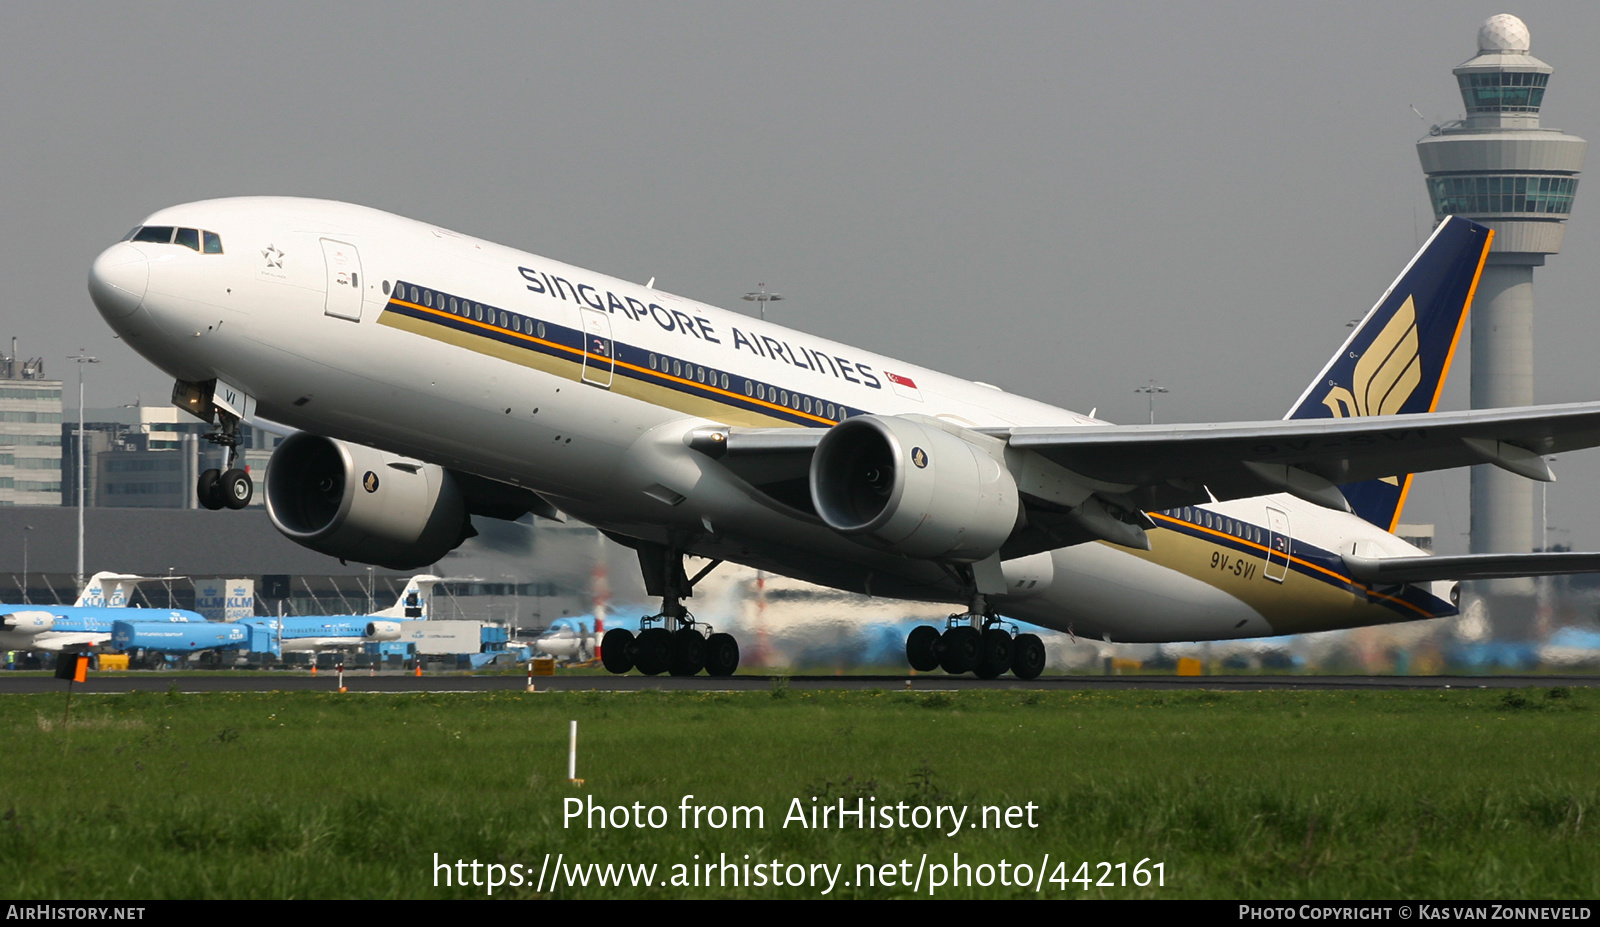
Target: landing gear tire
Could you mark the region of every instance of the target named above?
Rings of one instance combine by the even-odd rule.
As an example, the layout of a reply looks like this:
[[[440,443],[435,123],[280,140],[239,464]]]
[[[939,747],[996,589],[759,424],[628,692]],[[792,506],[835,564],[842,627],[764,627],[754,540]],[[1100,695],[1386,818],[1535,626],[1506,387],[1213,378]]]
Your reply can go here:
[[[669,669],[672,676],[695,676],[706,664],[706,638],[692,628],[681,628],[671,634],[671,655],[669,661]]]
[[[1013,641],[1011,669],[1016,678],[1023,680],[1031,680],[1037,678],[1045,668],[1046,660],[1045,648],[1040,638],[1033,634],[1021,634]]]
[[[253,483],[248,473],[241,469],[229,469],[223,473],[217,483],[216,490],[227,508],[238,510],[246,508],[253,498]]]
[[[711,635],[706,643],[705,666],[708,675],[715,677],[727,677],[733,675],[738,666],[740,654],[737,641],[732,635],[720,632]]]
[[[946,630],[941,637],[940,665],[948,674],[957,675],[971,671],[975,666],[979,655],[982,637],[978,630],[970,626],[960,626]]]
[[[913,670],[919,672],[930,672],[938,668],[940,664],[938,652],[940,639],[940,633],[933,627],[923,625],[912,629],[906,638],[905,649],[908,663]]]
[[[995,679],[1013,666],[1013,642],[1010,634],[998,628],[991,628],[982,632],[979,656],[973,670],[980,679]]]
[[[225,507],[225,503],[218,486],[222,472],[215,468],[202,471],[197,483],[197,499],[200,505],[209,510],[219,510]]]
[[[634,663],[641,673],[648,675],[658,675],[668,669],[672,658],[672,635],[665,628],[649,628],[640,632],[635,642],[634,655]]]
[[[625,674],[634,667],[634,658],[632,652],[635,646],[635,637],[630,630],[617,628],[606,631],[602,639],[602,663],[606,670],[614,674]]]

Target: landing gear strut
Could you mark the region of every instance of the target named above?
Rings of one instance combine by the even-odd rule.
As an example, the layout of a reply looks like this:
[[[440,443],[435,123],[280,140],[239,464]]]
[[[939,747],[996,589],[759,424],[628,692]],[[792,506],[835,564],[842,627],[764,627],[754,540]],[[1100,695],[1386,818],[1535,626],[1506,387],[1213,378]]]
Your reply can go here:
[[[208,469],[200,475],[197,485],[197,497],[200,504],[207,509],[245,509],[253,499],[253,483],[247,471],[235,466],[239,442],[239,418],[218,410],[220,430],[205,434],[204,439],[227,449],[226,469]]]
[[[696,620],[681,601],[691,596],[694,585],[722,562],[712,561],[691,579],[683,568],[683,551],[663,545],[642,543],[637,549],[648,593],[662,597],[662,612],[641,619],[641,631],[636,635],[625,629],[609,629],[602,640],[602,663],[608,671],[620,675],[634,668],[649,676],[666,672],[676,676],[694,676],[703,670],[713,677],[733,676],[739,661],[738,642],[728,633],[713,633],[709,625]]]
[[[983,679],[993,679],[1009,671],[1019,679],[1030,680],[1038,677],[1045,667],[1046,656],[1042,640],[1034,633],[1018,634],[1015,626],[1004,628],[1004,620],[982,606],[980,597],[974,604],[981,610],[949,616],[944,633],[925,625],[914,628],[906,638],[906,656],[911,668],[918,672],[930,672],[937,668],[954,675],[971,672]]]

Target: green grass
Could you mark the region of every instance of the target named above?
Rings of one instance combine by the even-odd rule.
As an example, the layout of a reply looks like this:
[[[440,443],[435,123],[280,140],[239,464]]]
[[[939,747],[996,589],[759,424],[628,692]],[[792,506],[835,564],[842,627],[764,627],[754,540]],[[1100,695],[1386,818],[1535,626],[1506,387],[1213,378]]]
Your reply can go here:
[[[831,897],[903,897],[909,888],[845,886],[858,864],[927,863],[1048,864],[1046,876],[1074,877],[1081,862],[1164,864],[1164,887],[1044,885],[1044,897],[1269,898],[1589,898],[1600,896],[1595,693],[1579,690],[1320,693],[977,692],[939,693],[804,691],[776,684],[763,693],[581,693],[341,696],[329,693],[77,695],[71,726],[61,727],[62,696],[11,696],[1,702],[0,893],[12,898],[161,898],[484,897],[485,888],[435,885],[434,859],[530,866],[525,887],[499,889],[494,897],[529,897],[546,852],[569,863],[658,863],[657,882],[673,877],[671,866],[719,859],[845,864]],[[783,827],[792,798],[809,808],[812,797],[929,805],[988,806],[1036,805],[1037,828],[960,831]],[[597,887],[545,889],[556,897],[817,897],[816,887]],[[601,805],[664,806],[670,825],[662,829],[564,827],[563,799],[588,795]],[[682,829],[677,808],[688,793],[695,804],[763,807],[763,829]],[[1032,888],[945,886],[936,897],[1033,896]],[[568,720],[579,721],[579,788],[565,782]]]

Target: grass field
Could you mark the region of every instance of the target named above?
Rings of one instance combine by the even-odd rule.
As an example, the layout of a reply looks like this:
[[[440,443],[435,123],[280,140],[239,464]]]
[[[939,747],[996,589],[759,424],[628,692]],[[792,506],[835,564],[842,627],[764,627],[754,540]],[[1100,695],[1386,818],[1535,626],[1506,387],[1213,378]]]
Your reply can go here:
[[[62,696],[9,696],[0,705],[6,748],[0,760],[0,894],[13,898],[482,898],[498,865],[497,897],[822,897],[963,897],[1552,899],[1600,897],[1596,692],[1565,689],[1380,693],[794,692],[778,681],[770,692],[420,695],[257,694],[76,696],[70,726],[61,724]],[[913,827],[803,827],[784,818],[798,798],[799,808],[889,808]],[[587,863],[655,865],[647,886],[619,885],[570,885]],[[642,826],[588,826],[563,818],[568,797],[647,816]],[[763,809],[741,827],[682,826],[684,795],[690,806]],[[579,721],[579,787],[566,782],[568,721]],[[966,810],[961,828],[913,826],[940,806]],[[996,826],[974,828],[986,805]],[[551,888],[558,854],[565,878]],[[704,862],[735,864],[706,875]]]

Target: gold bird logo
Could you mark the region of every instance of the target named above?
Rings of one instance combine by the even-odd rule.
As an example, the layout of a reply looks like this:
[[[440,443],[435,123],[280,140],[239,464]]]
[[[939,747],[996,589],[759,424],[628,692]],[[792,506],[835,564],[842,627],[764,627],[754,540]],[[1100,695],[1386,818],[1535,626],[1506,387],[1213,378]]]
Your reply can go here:
[[[1419,385],[1422,379],[1418,333],[1413,299],[1410,295],[1357,361],[1352,379],[1353,391],[1334,385],[1322,401],[1336,418],[1398,414]],[[1398,484],[1398,477],[1386,477],[1383,481]]]

